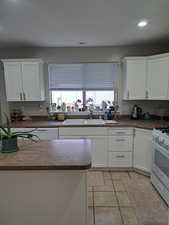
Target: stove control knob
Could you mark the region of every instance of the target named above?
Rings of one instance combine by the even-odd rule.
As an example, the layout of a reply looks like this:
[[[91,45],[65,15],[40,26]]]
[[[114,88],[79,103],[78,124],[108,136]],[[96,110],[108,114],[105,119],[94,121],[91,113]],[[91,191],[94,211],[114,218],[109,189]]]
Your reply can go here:
[[[163,140],[162,146],[167,150],[169,150],[169,145],[168,141]]]
[[[162,144],[164,140],[162,139],[164,138],[159,137],[159,144]]]
[[[169,152],[169,143],[166,143],[166,150],[168,150]]]

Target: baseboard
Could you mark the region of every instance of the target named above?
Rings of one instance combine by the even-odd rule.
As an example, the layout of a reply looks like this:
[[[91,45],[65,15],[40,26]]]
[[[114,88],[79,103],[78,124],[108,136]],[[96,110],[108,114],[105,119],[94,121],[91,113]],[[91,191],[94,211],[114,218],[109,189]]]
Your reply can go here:
[[[91,171],[101,171],[99,170],[104,171],[108,171],[106,172],[111,171],[109,172],[114,171],[119,172],[117,171],[124,172],[129,172],[133,171],[133,168],[131,167],[123,167],[125,168],[119,167],[103,167],[105,168],[101,167],[96,167],[98,168],[94,167],[89,170]]]
[[[105,168],[101,167],[94,167],[89,170],[90,171],[101,171],[112,172],[110,171],[114,172],[112,171],[117,172],[135,172],[142,175],[149,177],[151,176],[150,172],[145,171],[141,169],[130,167],[123,167],[125,168],[117,167],[103,167]]]
[[[141,169],[133,168],[133,171],[138,173],[142,175],[150,177],[151,175],[151,173],[143,170]]]

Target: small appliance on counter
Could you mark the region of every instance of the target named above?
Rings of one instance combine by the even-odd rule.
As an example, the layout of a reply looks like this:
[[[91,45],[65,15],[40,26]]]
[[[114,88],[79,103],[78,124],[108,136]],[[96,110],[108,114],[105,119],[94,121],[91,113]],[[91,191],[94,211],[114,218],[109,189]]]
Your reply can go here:
[[[162,120],[163,119],[165,121],[169,121],[169,116],[167,115],[168,116],[163,116]]]
[[[146,120],[150,120],[151,118],[151,116],[149,112],[147,112],[143,114],[143,119]]]
[[[132,109],[131,116],[130,118],[133,119],[137,120],[142,118],[142,109],[135,104]]]
[[[65,114],[63,113],[57,113],[56,115],[56,119],[59,121],[64,121],[65,119]]]
[[[107,118],[108,120],[112,120],[113,118],[112,109],[109,109],[107,114]]]

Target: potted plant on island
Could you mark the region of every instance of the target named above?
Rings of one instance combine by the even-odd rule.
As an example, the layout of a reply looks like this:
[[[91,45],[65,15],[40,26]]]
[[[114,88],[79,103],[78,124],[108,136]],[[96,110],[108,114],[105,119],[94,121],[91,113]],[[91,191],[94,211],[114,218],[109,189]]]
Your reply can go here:
[[[19,150],[18,143],[18,137],[29,139],[33,141],[39,140],[39,137],[36,135],[32,133],[32,132],[36,130],[35,128],[34,130],[27,132],[20,132],[22,131],[16,132],[12,132],[11,125],[11,123],[9,118],[5,113],[6,121],[6,125],[1,126],[0,131],[0,136],[2,140],[2,144],[1,151],[3,153],[10,153],[15,152]]]

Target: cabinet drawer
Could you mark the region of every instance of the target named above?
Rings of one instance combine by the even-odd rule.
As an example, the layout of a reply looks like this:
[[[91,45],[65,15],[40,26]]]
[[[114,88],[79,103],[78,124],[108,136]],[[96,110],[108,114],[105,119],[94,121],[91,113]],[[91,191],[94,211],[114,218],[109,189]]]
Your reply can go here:
[[[63,127],[65,128],[61,127],[63,128],[59,128],[59,135],[62,136],[70,136],[68,135],[75,136],[106,136],[107,134],[107,128],[101,127],[89,127],[91,128],[87,127]]]
[[[108,157],[109,167],[132,167],[132,152],[109,152]]]
[[[113,128],[109,128],[108,131],[108,135],[111,136],[111,135],[114,136],[114,135],[116,136],[120,136],[123,135],[121,136],[133,135],[133,128],[117,128],[119,129]]]
[[[123,151],[121,152],[126,151],[132,151],[132,138],[133,140],[132,136],[112,136],[108,137],[108,151],[116,151],[114,152]]]

